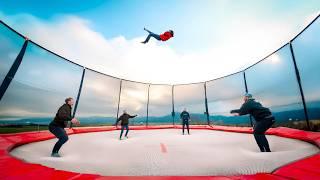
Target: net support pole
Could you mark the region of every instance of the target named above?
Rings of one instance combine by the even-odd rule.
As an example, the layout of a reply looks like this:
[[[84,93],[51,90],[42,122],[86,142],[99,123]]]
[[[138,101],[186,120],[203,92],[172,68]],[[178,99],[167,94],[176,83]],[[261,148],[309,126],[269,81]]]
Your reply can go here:
[[[118,120],[119,116],[119,111],[121,98],[122,84],[122,80],[120,80],[120,86],[118,100],[117,111],[116,122]]]
[[[80,98],[83,84],[83,82],[85,75],[86,70],[84,67],[83,70],[80,83],[78,92],[74,108],[72,117],[74,118],[76,114],[78,105],[79,103]],[[70,123],[70,128],[72,128],[72,123]]]
[[[303,105],[305,117],[307,125],[308,130],[311,130],[309,121],[309,117],[306,104],[305,99],[304,92],[302,86],[302,84],[299,71],[296,61],[294,52],[292,44],[292,41],[289,42],[290,50],[291,54],[295,70],[296,77],[298,84],[301,97],[301,98]]]
[[[0,102],[3,97],[10,84],[14,78],[15,75],[18,70],[19,67],[22,61],[28,44],[29,40],[26,38],[24,43],[20,51],[12,65],[10,69],[6,75],[2,83],[1,82],[0,91]]]
[[[248,93],[249,92],[248,89],[246,75],[245,71],[244,70],[243,75],[245,88],[245,92]],[[250,123],[251,127],[253,127],[253,124],[252,117],[253,116],[249,115]]]
[[[175,124],[175,110],[174,95],[174,85],[172,85],[172,114],[171,112],[173,127]]]
[[[207,124],[210,125],[209,112],[208,107],[207,94],[207,90],[206,81],[204,84],[205,101],[205,109],[206,111],[205,112],[207,120]]]
[[[149,114],[149,102],[150,88],[150,83],[148,86],[148,92],[147,105],[147,112],[146,125],[148,128]]]

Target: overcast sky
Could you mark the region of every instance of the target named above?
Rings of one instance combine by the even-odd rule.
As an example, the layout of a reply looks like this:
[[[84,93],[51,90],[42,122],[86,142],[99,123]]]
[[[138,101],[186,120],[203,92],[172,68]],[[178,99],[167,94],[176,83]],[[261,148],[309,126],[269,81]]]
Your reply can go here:
[[[0,1],[0,19],[38,43],[54,51],[71,60],[102,72],[123,78],[139,81],[157,83],[182,83],[197,82],[216,78],[241,69],[259,60],[291,39],[309,22],[319,13],[320,3],[316,0],[301,1],[297,0],[240,1],[224,0],[215,1],[203,0],[150,1],[142,0],[119,1],[115,0],[107,1],[98,0],[86,1],[51,1],[44,3],[35,0],[25,1]],[[144,45],[140,43],[147,35],[143,30],[144,26],[158,34],[172,28],[175,32],[175,37],[166,42],[157,42],[153,40],[148,44]]]

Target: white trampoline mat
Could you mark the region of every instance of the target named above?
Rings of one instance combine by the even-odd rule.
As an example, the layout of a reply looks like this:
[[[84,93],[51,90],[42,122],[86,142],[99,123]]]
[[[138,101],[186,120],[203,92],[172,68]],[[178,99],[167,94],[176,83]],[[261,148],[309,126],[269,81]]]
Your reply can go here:
[[[302,141],[274,136],[267,136],[271,147],[272,153],[260,153],[252,134],[246,134],[207,130],[191,130],[191,135],[182,135],[181,130],[177,129],[165,129],[163,130],[131,130],[129,133],[129,139],[119,140],[119,131],[114,131],[71,135],[68,142],[60,149],[61,158],[54,158],[50,157],[50,153],[54,144],[58,140],[55,139],[24,145],[13,150],[11,154],[16,157],[24,160],[28,162],[40,164],[57,169],[82,173],[118,176],[140,176],[159,175],[163,176],[170,175],[182,175],[186,176],[197,175],[203,176],[212,175],[228,175],[251,174],[262,172],[270,172],[286,164],[314,154],[318,153],[319,149],[313,145]]]

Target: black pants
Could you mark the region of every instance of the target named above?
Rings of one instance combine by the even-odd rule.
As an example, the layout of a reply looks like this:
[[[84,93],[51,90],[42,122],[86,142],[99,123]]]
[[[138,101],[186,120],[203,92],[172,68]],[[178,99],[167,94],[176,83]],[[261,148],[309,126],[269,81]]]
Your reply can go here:
[[[183,128],[182,131],[183,129],[183,133],[184,135],[185,125],[187,128],[188,134],[190,134],[189,131],[189,120],[183,120],[182,123]]]
[[[261,152],[271,152],[268,141],[265,135],[265,132],[273,125],[274,121],[270,120],[260,120],[262,121],[257,121],[255,126],[254,129],[253,133],[258,146],[259,146]]]
[[[122,135],[125,128],[126,128],[126,132],[125,137],[127,137],[129,131],[129,127],[128,124],[126,125],[121,125],[121,129],[120,138],[122,138]]]
[[[160,41],[161,40],[160,35],[152,33],[153,32],[149,32],[149,34],[145,40],[144,43],[147,43],[150,39],[152,37]]]
[[[56,143],[53,148],[52,153],[58,153],[63,144],[67,142],[68,140],[68,136],[65,130],[63,129],[65,128],[61,128],[61,127],[50,124],[49,127],[49,131],[53,134],[58,138],[58,141]]]

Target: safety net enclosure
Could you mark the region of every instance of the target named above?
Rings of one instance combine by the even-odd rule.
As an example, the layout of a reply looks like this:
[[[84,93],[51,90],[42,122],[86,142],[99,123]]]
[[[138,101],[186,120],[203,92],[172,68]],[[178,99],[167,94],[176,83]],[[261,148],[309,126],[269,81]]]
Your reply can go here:
[[[23,178],[27,177],[34,178],[38,172],[47,178],[98,178],[102,176],[205,176],[221,176],[231,179],[269,178],[278,179],[285,178],[318,179],[320,160],[319,152],[320,140],[320,52],[320,19],[318,15],[301,33],[269,55],[246,69],[217,79],[187,84],[156,84],[132,81],[111,76],[83,66],[65,58],[27,38],[0,20],[0,134],[0,164],[1,172],[0,177]],[[271,146],[275,152],[269,153],[259,153],[252,137],[252,127],[257,123],[251,116],[231,116],[230,110],[238,108],[243,103],[242,96],[246,93],[250,93],[272,111],[276,121],[272,128],[267,131]],[[63,153],[64,157],[60,159],[54,159],[47,154],[50,150],[54,136],[47,131],[48,125],[53,118],[57,109],[66,97],[72,97],[76,101],[71,115],[81,120],[81,127],[66,128],[71,140],[65,145]],[[119,141],[117,137],[118,129],[114,125],[124,109],[139,116],[130,122],[132,132],[127,140]],[[180,114],[186,108],[191,114],[191,135],[181,136],[181,123]],[[79,151],[74,155],[73,151]]]
[[[306,142],[274,136],[268,137],[274,153],[259,153],[255,143],[251,134],[243,134],[227,132],[207,130],[191,130],[191,136],[181,136],[181,130],[177,129],[162,129],[160,130],[139,130],[130,132],[129,139],[121,141],[118,140],[118,131],[101,132],[71,135],[70,140],[63,148],[63,159],[58,159],[53,157],[49,157],[48,154],[56,140],[54,139],[25,145],[14,149],[11,154],[16,157],[32,163],[40,164],[57,169],[82,173],[96,174],[108,176],[182,176],[214,176],[265,173],[270,173],[281,166],[285,165],[296,160],[313,155],[320,151],[317,147]],[[85,144],[91,146],[82,147]]]
[[[80,118],[82,126],[113,125],[123,109],[127,109],[130,113],[139,115],[130,125],[173,125],[179,123],[179,116],[184,107],[191,113],[192,124],[206,125],[251,126],[255,123],[250,116],[234,117],[229,113],[231,109],[238,108],[242,102],[242,95],[247,92],[253,94],[256,99],[271,109],[277,119],[275,127],[282,126],[306,130],[319,131],[320,127],[320,118],[319,71],[317,70],[320,66],[318,49],[320,45],[319,38],[320,19],[317,17],[300,33],[289,42],[253,65],[241,71],[227,76],[204,82],[185,84],[157,84],[137,82],[118,78],[95,71],[66,59],[28,39],[2,22],[0,26],[0,37],[1,41],[0,52],[1,61],[0,72],[1,89],[0,94],[0,126],[25,126],[41,128],[51,121],[54,111],[65,97],[73,97],[76,101],[73,115]]]

